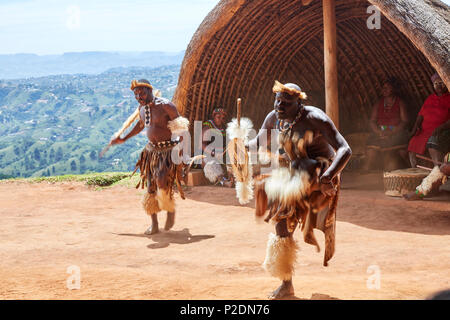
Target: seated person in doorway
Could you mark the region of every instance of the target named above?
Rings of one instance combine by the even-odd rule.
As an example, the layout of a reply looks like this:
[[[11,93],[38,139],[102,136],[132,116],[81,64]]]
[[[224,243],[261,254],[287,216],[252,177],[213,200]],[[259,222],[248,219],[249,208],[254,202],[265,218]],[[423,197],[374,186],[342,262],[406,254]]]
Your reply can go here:
[[[450,144],[450,95],[447,88],[438,74],[436,72],[431,78],[435,92],[428,97],[424,103],[416,119],[412,132],[412,137],[409,143],[408,148],[411,167],[416,167],[417,161],[416,154],[424,155],[427,150],[436,167],[447,151]]]
[[[226,111],[222,108],[217,108],[213,110],[212,119],[202,122],[202,146],[203,154],[207,156],[202,162],[202,166],[205,176],[211,183],[218,184],[227,187],[233,187],[233,183],[232,178],[230,179],[226,168],[225,161],[226,135],[225,122],[226,124]],[[217,144],[215,140],[209,141],[212,136],[214,140],[218,137],[222,137],[222,143]],[[208,130],[213,130],[212,134],[205,135]]]
[[[371,134],[368,138],[367,143],[366,161],[361,172],[367,172],[372,168],[380,152],[384,152],[384,162],[388,161],[391,154],[386,151],[394,151],[404,158],[407,155],[401,153],[402,149],[406,149],[408,139],[407,132],[405,128],[407,124],[408,120],[405,103],[398,95],[399,87],[396,78],[390,78],[383,83],[382,93],[383,97],[373,106],[370,121]],[[393,168],[384,168],[388,170]]]

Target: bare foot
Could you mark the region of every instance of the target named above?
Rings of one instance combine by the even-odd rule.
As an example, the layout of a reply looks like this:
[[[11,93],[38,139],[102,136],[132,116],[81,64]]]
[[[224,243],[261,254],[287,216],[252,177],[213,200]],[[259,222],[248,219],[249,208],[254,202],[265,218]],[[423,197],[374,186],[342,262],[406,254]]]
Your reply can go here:
[[[292,284],[292,280],[288,280],[290,281],[283,281],[280,287],[278,288],[270,294],[268,298],[271,300],[275,300],[285,298],[283,297],[293,296],[294,294],[294,289]]]
[[[158,233],[159,231],[159,229],[158,224],[152,224],[145,232],[144,234],[148,235],[152,235]]]
[[[171,229],[174,225],[175,219],[175,212],[167,212],[167,216],[165,225],[164,229],[167,231]]]
[[[418,193],[417,195],[415,191],[413,191],[408,193],[404,195],[403,194],[404,199],[409,201],[422,200],[423,198],[424,197],[420,197]]]

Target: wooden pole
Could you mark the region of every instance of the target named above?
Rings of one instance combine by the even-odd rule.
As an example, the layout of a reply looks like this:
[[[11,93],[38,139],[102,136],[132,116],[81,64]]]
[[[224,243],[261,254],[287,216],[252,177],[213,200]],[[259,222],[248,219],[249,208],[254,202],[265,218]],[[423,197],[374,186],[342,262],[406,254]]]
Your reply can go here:
[[[240,126],[241,112],[241,98],[238,98],[237,101],[237,120],[238,126]]]
[[[325,84],[326,112],[339,130],[339,116],[338,93],[337,58],[336,27],[335,0],[323,0],[323,13],[324,35],[324,57],[325,79]]]

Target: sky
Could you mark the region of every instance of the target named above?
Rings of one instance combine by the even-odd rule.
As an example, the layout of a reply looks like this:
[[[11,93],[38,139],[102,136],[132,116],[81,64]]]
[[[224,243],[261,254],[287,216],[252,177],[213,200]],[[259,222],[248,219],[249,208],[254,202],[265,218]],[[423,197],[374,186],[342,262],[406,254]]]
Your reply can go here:
[[[177,52],[185,50],[192,36],[208,13],[209,13],[220,0],[78,0],[0,0],[0,54],[24,53],[47,54],[60,54],[66,52],[99,51],[154,51]],[[450,0],[443,1],[450,5]]]
[[[0,54],[22,53],[49,54],[60,54],[66,52],[99,51],[154,51],[177,52],[185,50],[191,38],[203,20],[220,0],[76,0],[75,0],[0,0]]]

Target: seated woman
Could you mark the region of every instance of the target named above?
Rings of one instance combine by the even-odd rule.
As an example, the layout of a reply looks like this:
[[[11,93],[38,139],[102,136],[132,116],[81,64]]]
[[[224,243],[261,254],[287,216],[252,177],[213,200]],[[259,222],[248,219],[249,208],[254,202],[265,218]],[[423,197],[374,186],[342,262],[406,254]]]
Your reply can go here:
[[[444,155],[448,150],[450,143],[450,95],[447,88],[438,74],[436,73],[431,78],[435,92],[428,97],[424,103],[418,115],[412,131],[412,137],[409,143],[408,149],[411,166],[415,168],[417,163],[416,154],[424,155],[428,149],[428,152],[436,167]]]
[[[405,128],[408,120],[405,103],[398,96],[398,84],[395,78],[390,78],[384,82],[382,91],[383,97],[373,106],[370,121],[370,128],[372,132],[367,141],[366,162],[361,171],[365,172],[372,168],[375,161],[380,151],[388,151],[393,150],[400,153],[402,148],[406,149],[408,138]]]

